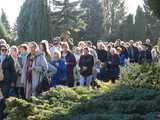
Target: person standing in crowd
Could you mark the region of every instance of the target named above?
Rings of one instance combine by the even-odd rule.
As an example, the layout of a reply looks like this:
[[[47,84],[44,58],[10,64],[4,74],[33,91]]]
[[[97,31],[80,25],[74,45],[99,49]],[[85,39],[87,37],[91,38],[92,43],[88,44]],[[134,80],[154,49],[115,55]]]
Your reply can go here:
[[[128,55],[127,48],[125,48],[124,43],[124,42],[119,39],[117,41],[116,39],[115,45],[114,45],[116,49],[120,52],[120,62],[122,63],[119,63],[123,66],[124,66],[126,58],[127,59],[128,59]]]
[[[80,85],[82,86],[87,85],[85,86],[90,86],[93,79],[91,78],[93,78],[92,74],[93,74],[94,61],[94,57],[93,56],[89,54],[89,47],[88,49],[87,47],[83,49],[83,55],[81,55],[79,63],[80,71]]]
[[[78,64],[80,59],[81,53],[81,49],[79,47],[75,47],[73,51],[74,53],[74,55],[76,59],[77,64]]]
[[[144,45],[146,50],[145,51],[145,55],[146,57],[145,58],[147,62],[151,63],[152,61],[152,56],[151,52],[152,50],[152,46],[150,40],[151,39],[146,39],[146,43]]]
[[[79,68],[79,62],[81,54],[81,49],[79,47],[75,47],[74,52],[74,57],[75,55],[77,65],[74,67],[73,72],[75,82],[74,83],[75,88],[78,84],[80,79]]]
[[[116,49],[115,48],[111,48],[110,53],[110,55],[106,63],[107,64],[108,72],[108,80],[111,80],[113,84],[114,82],[115,84],[115,79],[116,81],[119,77],[120,69],[119,64],[120,66],[120,61],[118,53]]]
[[[30,96],[36,95],[38,94],[36,88],[37,90],[38,85],[41,83],[43,76],[43,72],[47,71],[48,68],[47,61],[43,53],[39,52],[38,46],[37,43],[33,42],[32,41],[29,45],[30,47],[30,51],[31,51],[27,57],[25,65],[23,67],[22,74],[22,78],[21,78],[24,82],[26,99],[30,99],[32,97]]]
[[[137,47],[134,46],[134,42],[135,41],[131,40],[129,41],[130,45],[128,49],[128,55],[130,63],[138,63],[139,52]]]
[[[28,45],[26,44],[21,44],[19,48],[19,58],[20,58],[22,62],[21,61],[22,65],[21,63],[22,67],[23,69],[23,65],[25,64],[26,57],[27,59],[28,51]]]
[[[125,63],[126,57],[124,53],[123,55],[122,48],[119,47],[115,49],[117,50],[120,60],[120,64],[121,66],[125,66]]]
[[[9,47],[6,43],[5,45],[1,45],[1,61],[3,73],[4,77],[3,82],[2,92],[5,99],[6,98],[10,96],[10,90],[13,88],[14,89],[16,85],[17,76],[16,72],[15,63],[13,59],[9,54]]]
[[[21,80],[22,69],[23,67],[22,63],[22,59],[18,56],[18,48],[15,46],[11,46],[10,50],[10,54],[13,60],[14,60],[16,72],[17,77],[16,84],[15,88],[16,87],[15,93],[16,91],[16,95],[18,98],[22,98],[25,99],[24,88],[24,84]]]
[[[96,63],[98,60],[97,54],[95,49],[91,41],[87,41],[86,44],[89,49],[89,53],[93,56],[94,60],[95,64],[94,62],[93,73],[93,78],[92,76],[93,81],[95,81],[97,76],[96,65]]]
[[[55,74],[57,70],[55,66],[51,65],[50,62],[52,61],[51,54],[50,49],[49,51],[49,46],[48,41],[44,40],[42,40],[40,44],[40,52],[42,52],[45,56],[47,61],[48,67],[48,71],[45,73],[43,73],[47,76],[45,77],[49,80],[47,81],[48,83],[50,79],[51,81],[51,77]]]
[[[40,47],[40,51],[45,54],[45,56],[48,62],[51,60],[51,53],[49,49],[48,41],[44,40],[42,42],[41,40]]]
[[[97,49],[96,49],[98,60],[100,60],[100,62],[105,62],[108,56],[107,55],[107,51],[105,49],[105,44],[104,46],[103,42],[98,42],[97,45]]]
[[[139,55],[138,62],[139,64],[143,64],[145,61],[145,56],[146,58],[145,53],[145,46],[144,45],[140,45],[140,43],[137,47],[139,51]]]
[[[107,61],[108,55],[107,51],[105,49],[105,44],[104,46],[103,42],[98,42],[97,45],[97,49],[96,50],[98,58],[97,67],[96,65],[97,73],[97,78],[100,80],[106,81],[107,77],[107,67],[105,63]]]
[[[66,71],[66,67],[64,59],[61,58],[61,52],[57,50],[58,51],[55,51],[52,57],[52,59],[50,63],[52,65],[57,69],[56,73],[52,76],[50,86],[52,87],[56,87],[58,85],[64,85],[65,83],[64,82],[66,79],[67,74]]]
[[[95,48],[94,49],[91,41],[87,41],[86,44],[89,49],[90,53],[94,58],[95,63],[96,62],[98,58],[97,55]]]
[[[70,52],[69,46],[67,42],[63,42],[62,45],[62,57],[65,61],[67,73],[66,85],[70,87],[73,87],[74,85],[74,79],[73,70],[76,65],[76,59],[74,55],[72,55],[74,54]]]
[[[156,46],[158,45],[154,46],[151,52],[152,56],[152,61],[154,62],[158,62],[158,61],[160,57],[160,52],[158,46]]]
[[[55,37],[54,39],[53,37],[52,44],[53,44],[50,48],[51,56],[53,56],[55,51],[58,51],[56,50],[61,51],[61,47],[60,43],[61,39],[60,37]]]

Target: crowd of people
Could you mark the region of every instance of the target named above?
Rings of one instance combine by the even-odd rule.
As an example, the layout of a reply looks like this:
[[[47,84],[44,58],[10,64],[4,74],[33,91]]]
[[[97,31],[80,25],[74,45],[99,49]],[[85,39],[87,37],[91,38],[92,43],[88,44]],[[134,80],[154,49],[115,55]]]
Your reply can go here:
[[[91,41],[80,41],[78,46],[74,46],[71,50],[68,43],[63,41],[63,43],[59,37],[55,37],[51,43],[46,40],[42,40],[39,45],[35,42],[30,42],[22,44],[18,46],[9,46],[4,39],[0,39],[0,87],[3,97],[6,98],[12,96],[24,99],[28,99],[39,94],[39,89],[41,89],[47,85],[51,88],[60,85],[64,85],[69,87],[82,86],[90,86],[94,83],[96,79],[101,80],[106,82],[110,81],[114,83],[118,80],[121,67],[126,67],[128,64],[133,63],[143,64],[145,62],[157,62],[159,58],[158,46],[152,46],[150,41],[148,38],[144,44],[142,41],[134,42],[132,39],[128,42],[124,42],[118,39],[114,42],[104,42],[100,40],[98,41],[96,46],[93,45]],[[47,84],[44,84],[44,79]]]

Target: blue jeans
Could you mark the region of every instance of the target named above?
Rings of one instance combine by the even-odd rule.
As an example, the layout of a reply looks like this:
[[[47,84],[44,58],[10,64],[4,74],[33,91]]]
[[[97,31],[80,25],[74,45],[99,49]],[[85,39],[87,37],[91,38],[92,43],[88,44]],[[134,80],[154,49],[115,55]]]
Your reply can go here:
[[[81,75],[80,76],[80,86],[85,86],[86,83],[86,86],[90,86],[93,79],[93,76],[92,75],[85,77]]]

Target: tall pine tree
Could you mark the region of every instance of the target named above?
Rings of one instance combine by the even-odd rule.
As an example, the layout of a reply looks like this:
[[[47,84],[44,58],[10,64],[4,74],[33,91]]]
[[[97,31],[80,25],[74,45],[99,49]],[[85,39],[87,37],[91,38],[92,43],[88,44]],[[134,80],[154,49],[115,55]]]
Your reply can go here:
[[[156,42],[156,41],[160,36],[160,21],[157,17],[157,16],[154,15],[156,14],[153,14],[152,10],[149,5],[148,0],[144,0],[144,10],[147,23],[147,27],[146,34],[147,38],[151,39],[155,44]]]
[[[68,31],[72,32],[73,31],[80,31],[81,29],[85,29],[86,24],[84,22],[81,18],[81,17],[84,13],[78,6],[80,3],[80,1],[77,1],[71,2],[68,0],[63,0],[65,1],[59,0],[53,0],[51,6],[52,11],[51,11],[50,15],[51,15],[52,28],[53,36],[60,35],[60,34],[65,32]]]
[[[23,5],[20,12],[19,17],[17,19],[17,27],[18,39],[23,42],[26,41],[40,41],[44,39],[49,40],[51,37],[50,30],[50,26],[49,22],[50,18],[48,12],[49,14],[48,1],[46,0],[26,0]]]
[[[146,38],[146,29],[147,31],[146,24],[147,24],[146,21],[145,14],[142,8],[143,7],[138,6],[135,18],[135,28],[134,26],[135,30],[135,39],[138,40],[145,40]]]
[[[133,15],[131,14],[129,14],[126,19],[127,20],[124,20],[119,30],[119,37],[123,40],[128,41],[132,39],[132,40],[136,39],[134,37],[134,28]]]
[[[10,33],[10,29],[9,20],[8,22],[6,14],[2,8],[1,11],[1,21],[5,28],[8,33]]]
[[[82,19],[83,19],[87,24],[86,30],[81,33],[81,35],[83,36],[83,40],[84,39],[95,41],[99,39],[103,36],[104,32],[104,18],[102,10],[103,10],[101,4],[99,0],[82,0],[81,7],[86,10],[86,12],[85,17],[84,15]]]
[[[148,4],[153,11],[155,15],[157,15],[160,19],[160,9],[159,4],[160,6],[160,1],[158,0],[147,0]]]
[[[3,39],[1,38],[8,40],[7,30],[5,28],[1,21],[0,22],[0,39]]]
[[[103,10],[104,8],[105,17],[105,21],[106,33],[110,39],[115,39],[119,37],[118,35],[119,31],[118,31],[120,27],[122,22],[124,21],[126,17],[125,4],[125,0],[102,0],[102,3],[104,7]]]

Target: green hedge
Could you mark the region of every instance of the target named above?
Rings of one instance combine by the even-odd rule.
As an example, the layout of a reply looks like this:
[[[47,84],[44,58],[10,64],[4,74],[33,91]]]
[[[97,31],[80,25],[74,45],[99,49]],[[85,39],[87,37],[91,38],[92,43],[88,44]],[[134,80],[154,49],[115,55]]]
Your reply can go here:
[[[160,98],[160,93],[159,91],[142,88],[119,87],[119,88],[114,89],[110,92],[96,98],[94,98],[87,102],[72,108],[71,113],[64,117],[60,116],[53,120],[156,120],[156,116],[158,111],[160,111],[160,104],[159,106]]]
[[[121,73],[120,76],[120,85],[125,85],[133,87],[148,88],[156,89],[160,89],[160,63],[154,63],[152,64],[146,64],[142,65],[134,64],[127,67],[123,68]]]
[[[160,85],[160,64],[151,64],[139,65],[135,64],[127,67],[123,68],[121,73],[119,82],[115,85],[111,85],[98,81],[98,85],[99,87],[95,89],[91,88],[82,87],[74,88],[61,87],[56,88],[44,93],[38,97],[33,97],[31,100],[27,101],[14,98],[9,98],[6,102],[7,106],[5,111],[9,114],[6,120],[158,120],[157,114],[160,110],[160,89],[159,91]]]
[[[110,86],[105,83],[98,81],[99,88],[98,89],[86,88],[82,87],[72,88],[64,87],[60,86],[54,89],[54,88],[42,94],[41,96],[37,97],[33,97],[31,100],[27,101],[19,99],[13,98],[11,98],[7,99],[6,104],[6,111],[8,114],[7,119],[5,120],[51,120],[58,115],[63,115],[61,116],[68,114],[70,109],[74,106],[75,106],[87,101],[92,98],[99,95],[103,94],[104,92],[109,90],[111,86]]]

